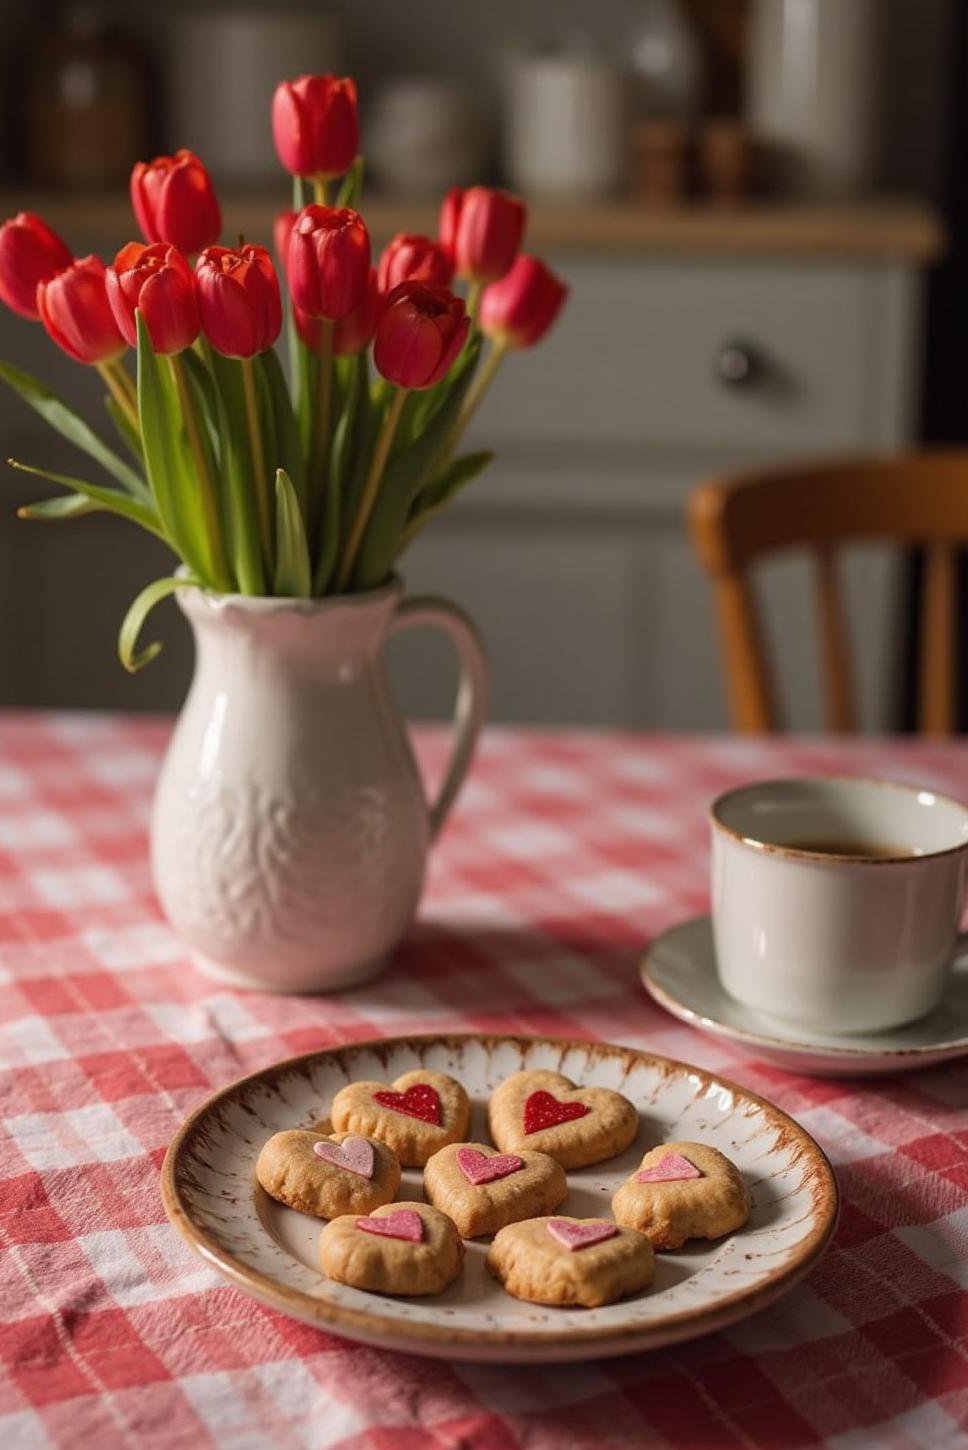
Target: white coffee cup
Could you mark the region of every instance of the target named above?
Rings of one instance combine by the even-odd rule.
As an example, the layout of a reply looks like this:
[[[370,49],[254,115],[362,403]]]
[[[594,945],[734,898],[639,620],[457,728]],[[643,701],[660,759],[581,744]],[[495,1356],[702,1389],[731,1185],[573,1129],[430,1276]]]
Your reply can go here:
[[[853,1033],[890,1028],[923,1016],[937,1005],[943,994],[958,938],[968,870],[968,808],[932,791],[889,782],[845,777],[770,781],[741,787],[718,798],[711,808],[713,928],[718,969],[723,986],[736,1000],[794,1025],[827,1032]]]

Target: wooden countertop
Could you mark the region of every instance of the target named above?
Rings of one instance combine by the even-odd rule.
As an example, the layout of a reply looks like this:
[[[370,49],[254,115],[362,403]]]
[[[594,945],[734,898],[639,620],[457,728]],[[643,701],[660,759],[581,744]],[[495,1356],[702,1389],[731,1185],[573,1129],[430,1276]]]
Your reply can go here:
[[[732,209],[697,204],[671,209],[650,208],[630,201],[563,206],[533,205],[526,239],[529,248],[543,251],[692,256],[769,256],[896,259],[925,264],[938,259],[947,243],[942,218],[922,201],[886,199],[847,205],[815,205],[760,201]],[[0,193],[0,217],[24,209],[38,212],[67,237],[88,240],[104,238],[103,251],[136,235],[126,197],[116,195],[88,197],[6,190]],[[275,192],[221,193],[227,233],[266,238],[274,213],[285,204],[285,184]],[[362,207],[373,235],[381,240],[400,230],[426,232],[435,229],[436,208],[376,198]]]

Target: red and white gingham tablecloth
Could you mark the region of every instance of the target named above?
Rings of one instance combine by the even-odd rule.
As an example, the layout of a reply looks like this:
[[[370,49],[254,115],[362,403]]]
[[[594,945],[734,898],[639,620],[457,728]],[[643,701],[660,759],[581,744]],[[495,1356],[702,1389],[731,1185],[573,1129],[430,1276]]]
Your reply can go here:
[[[968,1061],[882,1081],[816,1081],[782,1072],[675,1022],[646,999],[635,966],[648,937],[707,906],[706,802],[722,788],[759,775],[857,769],[911,779],[968,797],[968,746],[893,742],[825,743],[491,731],[434,860],[420,923],[380,981],[328,1000],[240,994],[197,976],[161,919],[151,891],[146,850],[147,809],[167,725],[70,715],[0,720],[0,1448],[47,1447],[404,1450],[584,1450],[604,1446],[949,1448],[968,1442]],[[355,1346],[264,1309],[225,1284],[188,1251],[164,1218],[157,1185],[163,1153],[182,1117],[214,1089],[277,1058],[349,1039],[437,1029],[553,1034],[634,1044],[720,1070],[771,1098],[819,1138],[837,1169],[845,1203],[836,1242],[809,1279],[774,1307],[719,1336],[629,1359],[531,1368],[455,1365]],[[421,756],[433,770],[443,761],[444,736],[434,731],[420,736]]]

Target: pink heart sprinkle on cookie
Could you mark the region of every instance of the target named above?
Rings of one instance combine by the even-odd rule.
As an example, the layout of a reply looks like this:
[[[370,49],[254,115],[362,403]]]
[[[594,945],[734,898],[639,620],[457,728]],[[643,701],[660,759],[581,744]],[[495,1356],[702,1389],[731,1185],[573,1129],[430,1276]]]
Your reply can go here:
[[[373,1096],[376,1102],[392,1110],[436,1126],[442,1125],[442,1109],[440,1099],[436,1091],[429,1084],[413,1084],[402,1093],[390,1090],[377,1091]]]
[[[580,1102],[562,1102],[554,1098],[552,1094],[544,1090],[539,1090],[530,1094],[524,1105],[524,1132],[528,1134],[578,1119],[589,1113],[590,1107]]]
[[[639,1183],[684,1181],[697,1179],[703,1176],[701,1170],[682,1155],[676,1152],[671,1152],[664,1155],[659,1161],[648,1168],[636,1173],[635,1181]]]
[[[516,1155],[510,1154],[488,1156],[473,1148],[464,1147],[457,1150],[456,1159],[459,1169],[467,1180],[474,1186],[479,1186],[504,1178],[525,1167],[524,1159]]]
[[[546,1226],[549,1234],[568,1250],[576,1251],[613,1237],[619,1232],[616,1224],[603,1220],[574,1223],[564,1219],[554,1218],[549,1220]]]
[[[423,1220],[416,1211],[400,1209],[384,1216],[358,1217],[355,1222],[355,1227],[363,1232],[418,1244],[423,1238]]]
[[[350,1134],[341,1144],[325,1141],[315,1142],[313,1150],[316,1156],[339,1168],[368,1179],[373,1177],[375,1163],[373,1146],[365,1137]]]

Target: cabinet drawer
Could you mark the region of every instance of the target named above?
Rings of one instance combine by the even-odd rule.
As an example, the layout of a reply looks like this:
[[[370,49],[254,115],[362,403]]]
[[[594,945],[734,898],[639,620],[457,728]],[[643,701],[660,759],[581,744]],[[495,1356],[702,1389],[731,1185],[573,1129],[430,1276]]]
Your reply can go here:
[[[787,451],[869,445],[883,430],[882,419],[895,398],[894,380],[905,368],[897,354],[910,278],[898,267],[886,264],[630,261],[577,261],[567,258],[559,265],[573,289],[557,328],[535,354],[512,356],[505,364],[474,429],[478,440],[495,443],[579,443],[662,446],[731,444]],[[747,382],[730,384],[717,372],[723,347],[738,342],[754,351],[761,367]]]

